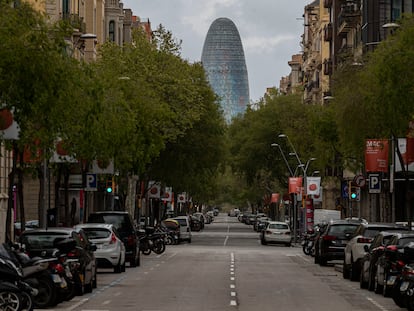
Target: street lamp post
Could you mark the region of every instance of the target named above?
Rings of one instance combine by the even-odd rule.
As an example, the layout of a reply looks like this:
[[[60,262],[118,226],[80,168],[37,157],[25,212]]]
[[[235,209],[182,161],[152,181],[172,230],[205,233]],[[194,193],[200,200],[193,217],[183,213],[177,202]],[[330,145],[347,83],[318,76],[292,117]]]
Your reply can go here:
[[[309,167],[310,162],[316,160],[316,158],[309,158],[306,163],[307,164],[303,164],[294,146],[287,135],[285,134],[279,134],[278,137],[281,138],[286,138],[293,152],[288,155],[295,156],[298,163],[298,167],[297,165],[294,175],[295,176],[296,176],[296,172],[299,167],[302,168],[304,182],[303,180],[304,191],[305,199],[306,197],[306,185],[307,171]],[[297,200],[294,200],[294,221],[293,225],[294,235],[294,242],[296,242],[297,232]],[[306,227],[306,216],[303,217],[305,223],[304,228]],[[296,199],[296,194],[295,197]]]
[[[272,143],[271,146],[274,147],[278,147],[280,152],[287,167],[289,171],[290,175],[290,176],[294,176],[293,173],[293,172],[286,158],[286,157],[283,152],[280,145],[276,143]]]

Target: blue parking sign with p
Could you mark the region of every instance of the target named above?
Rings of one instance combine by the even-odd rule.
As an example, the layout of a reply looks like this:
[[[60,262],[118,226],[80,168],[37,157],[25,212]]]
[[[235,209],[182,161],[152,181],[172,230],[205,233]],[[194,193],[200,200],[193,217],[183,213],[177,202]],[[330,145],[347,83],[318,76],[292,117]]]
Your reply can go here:
[[[369,193],[381,193],[381,181],[380,174],[369,174]]]
[[[97,178],[96,174],[90,173],[89,172],[86,176],[86,189],[84,190],[91,191],[96,191],[97,189]]]

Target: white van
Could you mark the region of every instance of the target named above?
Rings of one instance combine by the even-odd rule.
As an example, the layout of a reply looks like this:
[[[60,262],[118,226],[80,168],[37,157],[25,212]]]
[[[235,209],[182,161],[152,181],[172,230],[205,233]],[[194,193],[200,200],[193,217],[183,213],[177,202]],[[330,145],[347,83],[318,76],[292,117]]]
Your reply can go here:
[[[178,216],[174,218],[172,218],[179,222],[180,226],[180,240],[183,241],[188,241],[188,243],[191,243],[191,232],[190,221],[188,216]]]

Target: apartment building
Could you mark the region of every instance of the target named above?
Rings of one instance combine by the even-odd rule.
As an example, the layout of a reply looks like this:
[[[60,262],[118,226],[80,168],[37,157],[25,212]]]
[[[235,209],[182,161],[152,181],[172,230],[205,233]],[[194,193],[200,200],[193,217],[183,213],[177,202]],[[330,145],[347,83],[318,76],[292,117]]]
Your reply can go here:
[[[62,19],[67,20],[73,27],[73,34],[66,39],[67,45],[67,53],[74,58],[88,62],[94,61],[98,56],[99,45],[109,40],[121,46],[125,43],[131,43],[133,29],[139,27],[145,30],[149,38],[151,38],[151,25],[149,20],[141,21],[139,17],[133,15],[132,11],[123,7],[122,0],[89,0],[85,1],[61,0],[23,0],[29,3],[37,10],[47,15],[52,23]],[[12,152],[8,152],[1,144],[0,169],[0,242],[4,241],[6,237],[6,226],[7,212],[12,213],[8,217],[13,221],[19,220],[19,209],[15,200],[9,200],[10,196],[17,196],[17,188],[10,189],[9,174],[12,168]],[[38,202],[39,194],[39,181],[28,176],[24,180],[23,192],[26,220],[40,219],[44,216],[39,214]],[[71,196],[76,199],[79,207],[82,202],[81,194],[82,190],[79,182],[79,174],[71,174],[70,181],[72,185]],[[54,204],[54,186],[48,186],[45,206],[50,210],[63,208]],[[49,178],[48,183],[53,184],[53,176],[50,176],[53,172],[49,172]]]

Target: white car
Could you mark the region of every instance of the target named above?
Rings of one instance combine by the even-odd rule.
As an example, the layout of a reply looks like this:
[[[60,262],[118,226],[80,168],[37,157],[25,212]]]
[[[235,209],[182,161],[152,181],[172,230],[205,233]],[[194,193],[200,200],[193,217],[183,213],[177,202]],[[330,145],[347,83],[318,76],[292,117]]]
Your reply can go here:
[[[191,243],[191,228],[190,221],[188,216],[178,216],[174,218],[172,218],[179,222],[180,226],[180,241],[188,241],[188,243]]]
[[[391,223],[370,223],[362,222],[358,227],[351,238],[346,245],[345,249],[343,269],[343,278],[349,278],[354,281],[360,280],[361,266],[361,261],[366,253],[365,246],[369,246],[377,234],[382,231],[395,231],[404,229],[405,227]]]
[[[98,267],[105,268],[113,268],[115,273],[120,273],[125,271],[125,264],[126,252],[124,243],[121,240],[113,224],[101,224],[89,223],[87,224],[80,224],[75,226],[75,228],[82,228],[91,242],[97,246],[97,249],[94,254],[98,264]]]
[[[276,221],[268,221],[265,229],[261,231],[261,242],[264,246],[269,243],[279,243],[284,244],[287,246],[291,246],[292,240],[291,230],[288,224],[284,222]]]

